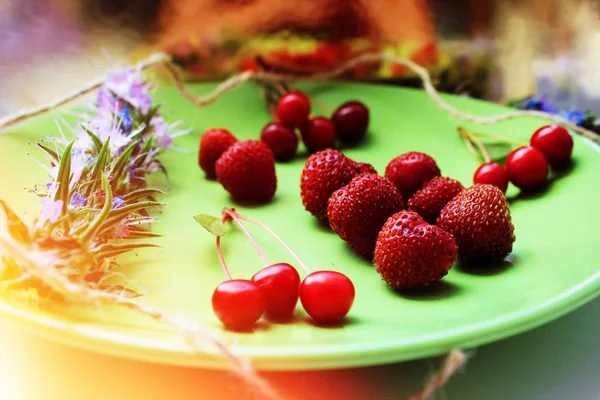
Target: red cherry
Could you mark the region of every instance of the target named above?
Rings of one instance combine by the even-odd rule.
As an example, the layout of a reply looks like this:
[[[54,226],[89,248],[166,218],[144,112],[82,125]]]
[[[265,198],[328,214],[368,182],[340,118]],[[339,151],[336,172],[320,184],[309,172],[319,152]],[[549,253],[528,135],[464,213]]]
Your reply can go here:
[[[299,128],[305,124],[309,116],[311,108],[309,99],[306,95],[300,92],[290,92],[281,96],[277,104],[275,112],[280,122],[292,128]]]
[[[255,283],[248,280],[229,280],[220,284],[215,290],[212,297],[212,306],[215,314],[228,330],[242,331],[251,329],[265,311],[265,297],[262,291]]]
[[[269,266],[259,271],[252,277],[252,281],[260,288],[265,296],[266,302],[266,314],[268,318],[275,320],[283,320],[290,319],[293,315],[298,300],[300,283],[300,277],[297,271],[292,265],[285,263],[278,263]]]
[[[497,163],[493,162],[489,162],[481,165],[476,171],[473,178],[473,184],[490,184],[497,187],[502,190],[505,194],[508,186],[508,179],[506,175],[506,171],[504,167]]]
[[[277,161],[289,161],[295,156],[298,145],[298,137],[293,131],[281,123],[273,122],[266,125],[261,132],[261,141],[268,145],[273,153],[274,157]]]
[[[334,113],[331,119],[335,127],[335,130],[338,137],[342,142],[351,143],[359,142],[366,134],[369,122],[369,110],[363,103],[356,101],[350,101],[341,105]]]
[[[523,190],[533,190],[542,186],[546,183],[548,174],[548,164],[542,152],[535,148],[530,146],[523,146],[512,151],[508,156],[505,163],[507,177],[514,185]]]
[[[309,152],[312,153],[329,148],[335,147],[336,135],[334,126],[330,119],[320,116],[309,120],[301,130],[303,143]]]
[[[555,167],[562,167],[569,163],[572,153],[573,145],[573,141],[572,137],[565,128],[557,125],[550,125],[539,128],[532,136],[530,142],[531,145],[543,153],[548,162]]]
[[[346,316],[354,302],[355,292],[354,286],[351,280],[343,274],[333,271],[316,271],[307,276],[302,283],[300,287],[300,299],[304,308],[309,315],[318,322],[323,323],[329,323],[338,322]]]

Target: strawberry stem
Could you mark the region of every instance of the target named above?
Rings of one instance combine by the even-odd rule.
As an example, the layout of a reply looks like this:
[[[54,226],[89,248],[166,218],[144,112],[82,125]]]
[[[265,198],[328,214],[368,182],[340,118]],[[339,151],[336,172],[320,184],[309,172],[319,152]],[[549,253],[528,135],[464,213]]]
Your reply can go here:
[[[267,266],[271,264],[269,260],[253,237],[243,224],[237,214],[230,209],[224,208],[223,213],[230,216],[237,224],[246,236],[253,246],[265,264]]]
[[[216,246],[219,259],[222,268],[227,280],[231,280],[232,278],[230,273],[226,265],[222,252],[220,241],[221,237],[217,236],[216,239]]]
[[[227,209],[228,213],[233,217],[234,215],[240,219],[253,223],[263,228],[277,240],[293,257],[298,263],[309,275],[312,271],[300,258],[282,238],[278,236],[275,232],[262,222],[240,214],[232,209]]]

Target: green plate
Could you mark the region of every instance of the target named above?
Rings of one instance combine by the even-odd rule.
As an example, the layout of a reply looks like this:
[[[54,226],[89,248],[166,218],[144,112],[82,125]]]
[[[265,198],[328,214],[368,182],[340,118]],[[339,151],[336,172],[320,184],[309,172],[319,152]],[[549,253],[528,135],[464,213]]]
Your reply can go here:
[[[207,181],[197,165],[196,152],[201,132],[211,127],[227,127],[240,138],[256,138],[269,119],[260,89],[251,83],[228,93],[215,104],[198,110],[171,88],[157,94],[169,120],[183,119],[195,132],[175,142],[191,154],[172,152],[162,158],[169,171],[170,189],[157,231],[166,235],[159,241],[165,248],[143,250],[122,260],[124,272],[136,289],[146,293],[140,300],[174,314],[195,319],[220,330],[221,326],[211,311],[210,300],[213,290],[223,279],[215,250],[214,239],[191,218],[198,213],[219,214],[222,207],[231,206],[270,225],[285,238],[312,269],[333,269],[345,272],[356,285],[356,301],[345,324],[325,329],[311,324],[299,306],[294,323],[274,325],[262,321],[253,333],[237,334],[225,333],[239,355],[251,357],[259,369],[318,369],[375,365],[443,353],[453,348],[469,348],[522,332],[561,316],[595,297],[600,287],[597,228],[600,224],[598,179],[600,172],[598,149],[583,138],[575,138],[574,166],[566,175],[554,178],[547,192],[521,197],[513,187],[508,193],[517,237],[513,254],[503,267],[473,272],[454,268],[440,284],[421,294],[399,294],[389,290],[370,264],[354,255],[336,235],[319,225],[302,207],[299,194],[300,175],[306,155],[302,152],[294,162],[277,165],[279,185],[274,202],[257,208],[235,204],[217,182]],[[303,87],[332,107],[350,99],[360,99],[371,109],[372,121],[368,138],[361,146],[343,151],[357,160],[371,162],[381,173],[390,159],[402,153],[415,150],[429,153],[436,159],[444,175],[454,177],[469,185],[478,161],[469,153],[455,129],[461,122],[440,111],[422,91],[363,84],[322,83]],[[226,364],[217,356],[195,354],[178,335],[163,326],[133,312],[116,308],[70,307],[46,311],[20,307],[6,298],[0,305],[3,314],[37,334],[75,346],[109,354],[156,362],[219,368]],[[37,200],[22,189],[47,180],[45,173],[26,152],[42,157],[29,142],[57,132],[52,115],[21,125],[0,138],[0,165],[3,171],[2,197],[28,219],[36,211]],[[234,276],[247,279],[262,266],[260,259],[238,229],[233,229],[223,240],[224,254]],[[476,128],[484,132],[508,135],[524,141],[543,121],[529,119]],[[449,95],[446,99],[459,108],[480,115],[492,115],[508,111],[504,107]],[[277,243],[258,228],[248,226],[273,261],[294,262]],[[205,92],[215,85],[203,84],[192,87],[196,92]]]

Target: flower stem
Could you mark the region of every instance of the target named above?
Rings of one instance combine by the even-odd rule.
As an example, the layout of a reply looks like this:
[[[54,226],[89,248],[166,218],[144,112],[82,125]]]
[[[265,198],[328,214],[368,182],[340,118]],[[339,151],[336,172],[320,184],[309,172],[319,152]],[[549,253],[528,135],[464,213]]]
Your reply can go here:
[[[232,278],[230,273],[226,265],[222,252],[220,241],[220,237],[218,235],[216,238],[216,246],[219,259],[222,268],[227,280],[231,280]]]
[[[231,209],[224,208],[223,213],[230,216],[237,224],[246,236],[253,246],[265,264],[267,266],[271,264],[269,260],[253,237],[243,224],[237,214]]]
[[[263,228],[275,238],[293,257],[298,263],[309,275],[312,271],[300,258],[283,239],[276,234],[273,230],[263,223],[259,221],[246,216],[242,215],[238,213],[232,209],[227,210],[232,216],[234,215],[240,219],[253,223]]]

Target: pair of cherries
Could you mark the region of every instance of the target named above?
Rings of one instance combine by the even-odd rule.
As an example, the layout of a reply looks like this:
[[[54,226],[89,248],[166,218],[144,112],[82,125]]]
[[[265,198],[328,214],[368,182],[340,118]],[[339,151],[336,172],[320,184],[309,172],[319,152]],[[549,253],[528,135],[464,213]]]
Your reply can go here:
[[[573,139],[565,128],[555,125],[540,127],[531,137],[529,145],[520,147],[512,151],[507,157],[504,166],[493,162],[486,162],[477,169],[474,175],[474,183],[482,183],[491,184],[506,192],[509,181],[519,188],[526,191],[538,189],[547,183],[549,169],[549,165],[557,169],[563,168],[568,165],[571,160],[573,145]]]
[[[310,274],[301,282],[299,273],[292,265],[285,263],[278,263],[266,267],[257,272],[251,280],[235,279],[228,280],[220,284],[213,293],[212,300],[213,311],[227,329],[238,331],[250,330],[264,314],[269,320],[276,322],[284,322],[292,319],[299,298],[307,313],[318,323],[327,324],[338,322],[344,318],[352,306],[355,293],[353,283],[344,275],[335,271],[317,271]]]
[[[217,235],[216,242],[217,251],[222,268],[228,279],[217,286],[212,297],[212,305],[214,313],[227,329],[237,331],[249,331],[264,314],[270,320],[276,322],[285,322],[293,318],[298,299],[307,313],[319,324],[331,324],[341,321],[348,313],[354,301],[355,291],[352,281],[345,275],[336,271],[323,270],[314,272],[309,269],[289,246],[272,230],[261,222],[242,215],[231,209],[223,209],[223,223],[232,220],[236,222],[267,265],[268,260],[252,236],[244,226],[242,219],[260,226],[272,235],[282,245],[286,248],[308,274],[302,282],[297,269],[287,263],[271,264],[257,272],[250,280],[240,279],[232,279],[222,254],[220,242],[221,237]]]

